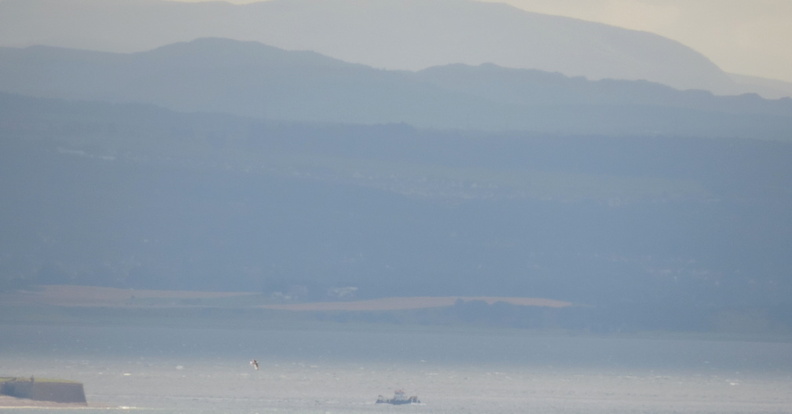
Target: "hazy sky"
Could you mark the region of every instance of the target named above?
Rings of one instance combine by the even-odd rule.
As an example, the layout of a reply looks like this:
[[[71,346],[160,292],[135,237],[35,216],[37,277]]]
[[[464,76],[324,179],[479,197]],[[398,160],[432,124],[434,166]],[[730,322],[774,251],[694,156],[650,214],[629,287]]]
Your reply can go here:
[[[483,0],[511,4],[526,10],[571,17],[656,33],[678,41],[702,53],[727,72],[778,79],[792,82],[792,48],[788,45],[792,36],[792,0]],[[241,4],[256,2],[262,0],[227,0],[228,2]],[[204,0],[178,0],[183,1],[208,1]]]

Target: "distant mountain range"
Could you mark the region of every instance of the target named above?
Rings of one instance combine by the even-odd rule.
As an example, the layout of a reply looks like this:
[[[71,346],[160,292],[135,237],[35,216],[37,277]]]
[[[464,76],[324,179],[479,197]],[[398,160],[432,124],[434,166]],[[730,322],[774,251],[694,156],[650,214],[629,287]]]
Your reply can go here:
[[[704,90],[730,91],[739,86],[699,53],[657,36],[573,20],[526,13],[508,6],[451,0],[275,0],[241,7],[221,2],[191,4],[153,0],[0,0],[0,44],[0,51],[0,291],[39,284],[74,284],[146,289],[242,290],[260,292],[267,301],[340,299],[332,292],[353,291],[362,299],[401,296],[515,296],[551,298],[584,305],[574,317],[577,328],[621,331],[633,329],[712,330],[726,323],[786,333],[792,329],[792,187],[792,98],[768,100],[754,94],[720,96]]]
[[[255,42],[210,38],[170,45],[144,52],[121,54],[39,46],[26,48],[0,48],[0,91],[40,97],[154,104],[178,111],[223,113],[275,120],[368,124],[404,123],[420,127],[493,131],[529,131],[558,134],[624,135],[649,135],[752,138],[787,140],[792,138],[792,99],[766,100],[754,95],[718,97],[703,91],[683,91],[643,81],[589,80],[533,70],[504,68],[490,64],[477,66],[451,65],[429,68],[418,72],[382,70],[341,61],[312,52],[287,51]]]
[[[222,2],[190,3],[150,0],[6,0],[0,2],[0,45],[17,47],[43,45],[117,52],[139,52],[168,44],[206,37],[217,37],[256,41],[289,50],[309,50],[346,61],[363,64],[376,68],[416,70],[448,64],[478,65],[488,63],[504,67],[536,69],[597,80],[606,78],[651,81],[682,89],[704,89],[720,94],[777,89],[771,85],[760,85],[755,82],[741,83],[745,79],[731,77],[701,54],[679,43],[657,35],[568,18],[531,13],[503,4],[456,0],[274,0],[245,5],[234,5]]]

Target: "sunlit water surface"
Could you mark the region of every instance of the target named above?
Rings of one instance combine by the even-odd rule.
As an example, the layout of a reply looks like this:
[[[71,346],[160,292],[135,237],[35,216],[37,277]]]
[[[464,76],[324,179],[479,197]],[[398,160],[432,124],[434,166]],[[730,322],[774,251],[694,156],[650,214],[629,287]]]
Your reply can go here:
[[[477,331],[386,328],[362,329],[338,325],[333,328],[305,329],[190,328],[177,326],[143,327],[22,325],[1,325],[0,330],[0,375],[53,377],[77,380],[84,384],[89,404],[88,409],[58,409],[61,413],[115,411],[185,413],[781,413],[792,412],[792,344],[784,341],[758,341],[546,335],[519,331]],[[397,388],[420,397],[420,405],[394,406],[373,403],[379,394],[390,397]],[[247,362],[256,357],[262,368],[256,372]],[[27,413],[50,412],[42,409],[24,409]]]

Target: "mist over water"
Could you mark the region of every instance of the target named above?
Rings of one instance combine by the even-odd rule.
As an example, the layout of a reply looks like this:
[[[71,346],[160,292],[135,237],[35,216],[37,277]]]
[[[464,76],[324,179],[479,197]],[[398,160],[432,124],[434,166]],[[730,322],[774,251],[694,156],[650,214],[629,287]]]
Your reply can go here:
[[[613,336],[607,337],[554,335],[512,330],[438,330],[377,327],[369,329],[342,325],[312,329],[285,328],[259,329],[158,326],[89,326],[5,325],[0,350],[1,375],[53,377],[82,381],[92,411],[124,409],[181,412],[348,412],[504,413],[509,412],[570,413],[672,412],[691,413],[761,413],[782,412],[792,404],[788,391],[792,382],[792,344],[786,342]],[[396,388],[421,398],[423,404],[403,407],[373,404],[379,394],[390,397]],[[262,368],[255,372],[247,362],[255,357]]]

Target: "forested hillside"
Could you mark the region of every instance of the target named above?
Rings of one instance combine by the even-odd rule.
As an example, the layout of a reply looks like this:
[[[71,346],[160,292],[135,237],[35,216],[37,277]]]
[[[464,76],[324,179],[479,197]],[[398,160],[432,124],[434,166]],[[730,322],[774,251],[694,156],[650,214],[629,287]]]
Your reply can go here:
[[[2,288],[11,289],[33,284],[86,284],[121,287],[278,292],[297,300],[332,299],[333,288],[357,287],[357,298],[430,295],[469,295],[547,297],[620,312],[621,318],[637,317],[644,326],[701,328],[719,311],[758,309],[775,323],[788,323],[791,281],[792,209],[792,145],[782,142],[661,136],[560,136],[524,133],[485,133],[423,130],[398,123],[368,126],[275,122],[221,115],[177,113],[145,105],[68,102],[1,94],[0,99],[0,225],[0,271]]]

